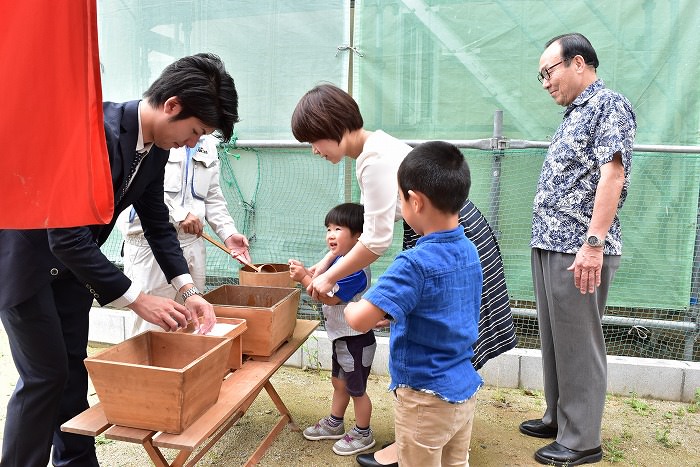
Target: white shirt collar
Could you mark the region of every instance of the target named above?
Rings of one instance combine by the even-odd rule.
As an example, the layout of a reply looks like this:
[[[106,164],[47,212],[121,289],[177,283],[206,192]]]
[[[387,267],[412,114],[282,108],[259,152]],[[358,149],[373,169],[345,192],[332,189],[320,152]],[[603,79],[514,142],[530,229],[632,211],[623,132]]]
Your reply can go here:
[[[143,139],[143,134],[141,120],[141,111],[143,100],[140,100],[138,106],[138,135],[136,144],[136,148],[135,148],[137,152],[144,152],[148,153],[153,146],[152,142],[145,145]]]

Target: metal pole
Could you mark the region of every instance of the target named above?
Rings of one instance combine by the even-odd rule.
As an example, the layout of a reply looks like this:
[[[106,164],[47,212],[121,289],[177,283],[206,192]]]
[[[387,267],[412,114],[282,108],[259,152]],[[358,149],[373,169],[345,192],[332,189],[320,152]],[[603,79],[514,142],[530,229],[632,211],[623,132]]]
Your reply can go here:
[[[697,332],[697,326],[695,323],[686,321],[679,321],[661,320],[645,318],[639,318],[611,315],[604,315],[602,319],[602,324],[606,325],[629,326],[629,327],[640,326],[647,328],[680,331],[690,333]],[[537,313],[535,309],[517,308],[512,308],[513,317],[533,319],[537,319]],[[685,360],[691,360],[689,357]]]
[[[503,123],[503,110],[496,110],[494,114],[494,127],[491,148],[493,152],[492,173],[489,202],[489,209],[488,220],[495,234],[497,239],[500,238],[499,221],[500,200],[501,172],[501,160],[504,154],[504,143],[502,131]]]
[[[694,250],[692,271],[691,278],[691,292],[689,308],[686,313],[686,320],[695,324],[695,329],[685,332],[684,360],[692,361],[695,340],[700,333],[700,247],[700,238],[696,227],[695,245]],[[700,192],[698,195],[698,212],[696,225],[700,225]]]

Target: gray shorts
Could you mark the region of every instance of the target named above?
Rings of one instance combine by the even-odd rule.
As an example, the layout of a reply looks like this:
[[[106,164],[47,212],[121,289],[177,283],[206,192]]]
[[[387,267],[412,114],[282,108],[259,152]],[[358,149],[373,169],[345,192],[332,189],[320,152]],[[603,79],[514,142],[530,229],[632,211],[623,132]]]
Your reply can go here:
[[[348,394],[352,397],[359,397],[365,394],[372,363],[376,349],[376,341],[373,330],[361,335],[351,336],[339,338],[333,341],[332,346],[333,350],[332,355],[332,376],[344,380]]]

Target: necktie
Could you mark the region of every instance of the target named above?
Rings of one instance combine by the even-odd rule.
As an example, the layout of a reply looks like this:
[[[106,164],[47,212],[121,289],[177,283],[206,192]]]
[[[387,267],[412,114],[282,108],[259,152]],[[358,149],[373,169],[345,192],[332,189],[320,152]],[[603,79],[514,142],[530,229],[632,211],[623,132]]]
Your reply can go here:
[[[121,192],[119,198],[119,203],[125,195],[130,183],[132,178],[136,171],[139,164],[143,158],[147,153],[145,152],[136,152],[136,155],[132,163]]]

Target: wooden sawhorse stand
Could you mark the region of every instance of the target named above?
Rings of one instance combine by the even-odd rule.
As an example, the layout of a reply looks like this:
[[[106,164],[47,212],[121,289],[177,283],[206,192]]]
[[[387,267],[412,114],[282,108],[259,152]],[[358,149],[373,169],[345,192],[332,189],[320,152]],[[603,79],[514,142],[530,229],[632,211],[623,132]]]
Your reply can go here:
[[[105,438],[141,444],[157,467],[171,467],[194,466],[211,448],[246,412],[264,388],[272,400],[280,414],[280,418],[250,457],[245,465],[255,465],[287,424],[291,425],[292,430],[300,431],[293,421],[289,411],[270,382],[272,376],[306,340],[320,322],[298,319],[292,338],[280,347],[267,361],[246,360],[240,368],[229,374],[223,382],[218,401],[184,431],[178,435],[109,424],[99,403],[93,406],[60,426],[62,431],[89,436],[96,436],[104,432]],[[180,451],[170,465],[161,452],[161,448],[169,448]],[[197,448],[201,448],[193,458],[189,458]]]

